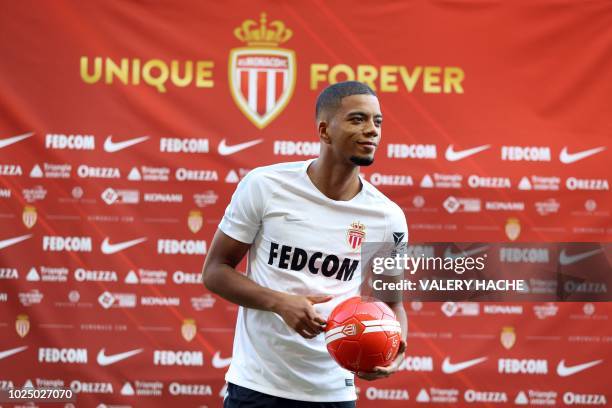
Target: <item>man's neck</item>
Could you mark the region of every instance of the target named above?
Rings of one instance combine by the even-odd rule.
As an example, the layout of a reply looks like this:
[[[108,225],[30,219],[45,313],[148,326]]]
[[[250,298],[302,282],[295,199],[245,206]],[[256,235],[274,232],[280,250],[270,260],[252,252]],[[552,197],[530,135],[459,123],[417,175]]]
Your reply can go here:
[[[359,178],[359,167],[355,165],[350,165],[338,163],[334,163],[322,157],[320,157],[312,163],[307,170],[307,174],[316,188],[329,198],[338,201],[348,201],[355,197],[360,191],[362,187]]]

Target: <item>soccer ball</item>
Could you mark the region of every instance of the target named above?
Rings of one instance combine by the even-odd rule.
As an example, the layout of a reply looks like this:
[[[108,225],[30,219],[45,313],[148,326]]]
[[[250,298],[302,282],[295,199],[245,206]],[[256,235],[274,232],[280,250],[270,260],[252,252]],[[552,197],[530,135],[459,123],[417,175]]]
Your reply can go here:
[[[325,336],[328,352],[339,365],[352,372],[371,372],[375,366],[389,366],[397,355],[401,339],[401,326],[394,313],[384,302],[374,301],[359,297],[353,297],[337,305],[330,315],[327,322]]]

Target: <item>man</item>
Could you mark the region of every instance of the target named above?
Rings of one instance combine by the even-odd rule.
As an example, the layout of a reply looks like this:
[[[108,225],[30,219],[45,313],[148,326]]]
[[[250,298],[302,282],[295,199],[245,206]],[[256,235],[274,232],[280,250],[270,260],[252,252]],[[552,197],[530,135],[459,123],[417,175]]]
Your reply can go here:
[[[229,385],[224,407],[354,407],[356,397],[352,373],[338,366],[328,354],[324,338],[325,319],[338,303],[359,293],[361,281],[360,249],[363,242],[393,242],[393,236],[407,238],[406,219],[401,209],[359,176],[359,167],[371,165],[381,137],[382,117],[377,96],[367,85],[352,81],[333,85],[325,89],[317,100],[316,117],[321,147],[319,159],[302,162],[283,163],[254,169],[238,185],[212,242],[203,270],[204,283],[209,290],[240,306],[237,320],[232,362],[225,378]],[[374,372],[357,374],[368,381],[387,377],[396,370],[403,357],[407,328],[407,318],[401,302],[390,303],[401,323],[403,339],[398,357],[390,367],[377,367]],[[234,269],[248,252],[247,277]]]

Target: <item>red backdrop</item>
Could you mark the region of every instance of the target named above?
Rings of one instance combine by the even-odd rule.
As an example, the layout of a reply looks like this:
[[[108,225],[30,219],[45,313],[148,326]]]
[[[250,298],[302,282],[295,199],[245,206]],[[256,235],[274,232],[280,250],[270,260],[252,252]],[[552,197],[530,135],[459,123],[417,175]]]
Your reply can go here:
[[[383,141],[374,166],[364,169],[365,177],[406,210],[412,242],[455,241],[524,242],[611,241],[609,181],[612,77],[612,4],[608,2],[484,2],[480,1],[414,2],[287,1],[231,2],[20,2],[6,3],[0,17],[0,283],[0,385],[62,385],[80,391],[78,406],[167,406],[219,406],[225,369],[231,350],[236,307],[207,292],[198,280],[207,247],[239,178],[255,166],[314,157],[318,151],[313,106],[318,93],[330,83],[346,79],[368,81],[377,91],[385,114]],[[389,406],[426,403],[470,404],[474,401],[563,405],[608,399],[612,334],[609,303],[521,303],[498,309],[480,305],[406,302],[410,323],[408,361],[400,375],[374,383],[360,382],[360,406],[374,406],[380,398]]]

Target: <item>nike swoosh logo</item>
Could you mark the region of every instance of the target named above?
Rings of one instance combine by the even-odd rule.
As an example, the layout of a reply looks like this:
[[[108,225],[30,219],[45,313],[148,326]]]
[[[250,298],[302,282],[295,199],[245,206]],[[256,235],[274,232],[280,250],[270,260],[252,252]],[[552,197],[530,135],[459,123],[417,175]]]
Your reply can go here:
[[[565,361],[561,360],[557,367],[557,374],[561,377],[567,377],[597,365],[603,362],[603,360],[598,360],[585,363],[569,367],[565,366]]]
[[[98,352],[97,358],[97,363],[101,366],[105,366],[113,364],[133,356],[142,352],[144,349],[137,349],[125,352],[112,355],[105,355],[105,347]]]
[[[143,242],[147,240],[147,237],[137,239],[123,242],[115,244],[111,244],[106,237],[102,243],[101,248],[102,253],[107,254],[112,254],[123,250]]]
[[[144,136],[127,140],[120,142],[112,142],[112,135],[109,135],[106,139],[104,145],[104,151],[111,153],[119,151],[149,139],[149,136]]]
[[[483,252],[489,249],[489,245],[485,245],[480,247],[474,248],[470,250],[458,252],[456,253],[452,252],[452,251],[451,247],[447,247],[444,253],[444,257],[446,258],[469,257],[473,255],[478,253]]]
[[[21,346],[23,347],[19,347],[12,349],[7,350],[0,352],[0,360],[6,358],[10,356],[18,353],[27,349],[29,347],[27,346]]]
[[[559,158],[562,163],[569,164],[581,160],[605,150],[605,147],[600,147],[587,150],[581,152],[573,153],[568,153],[567,148],[568,147],[564,147],[561,152]]]
[[[559,263],[564,266],[570,265],[577,262],[595,255],[602,252],[602,248],[574,255],[567,255],[564,248],[561,252],[559,256]]]
[[[445,153],[445,158],[449,161],[458,161],[485,150],[489,148],[492,145],[484,145],[468,149],[457,151],[453,151],[453,146],[451,143],[448,147]]]
[[[222,358],[220,357],[220,353],[218,350],[214,355],[212,360],[212,364],[214,368],[224,368],[230,365],[232,358],[233,357],[226,358]]]
[[[29,132],[24,134],[11,137],[0,140],[0,148],[3,148],[10,145],[30,137],[34,135],[34,133],[33,132]]]
[[[0,249],[2,249],[28,239],[32,237],[32,233],[27,235],[19,236],[20,237],[11,238],[0,241]]]
[[[238,152],[263,142],[263,139],[259,139],[229,146],[225,144],[226,142],[224,138],[220,143],[218,147],[218,153],[223,156],[231,155]]]
[[[451,360],[447,357],[443,360],[442,371],[447,374],[452,374],[463,370],[487,360],[487,357],[478,358],[454,364],[449,361]]]

